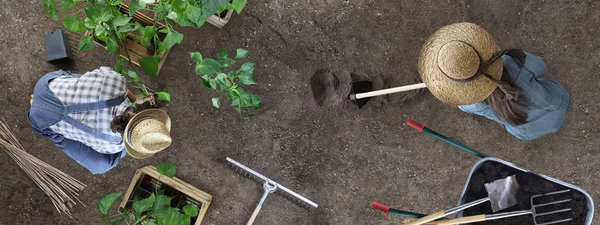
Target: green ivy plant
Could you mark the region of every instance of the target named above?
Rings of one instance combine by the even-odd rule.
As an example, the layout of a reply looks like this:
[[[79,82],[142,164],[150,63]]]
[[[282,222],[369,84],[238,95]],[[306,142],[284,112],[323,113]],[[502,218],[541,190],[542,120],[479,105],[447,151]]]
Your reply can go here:
[[[192,217],[198,216],[198,209],[196,205],[190,204],[185,205],[181,210],[171,207],[171,198],[163,194],[164,191],[157,191],[145,199],[137,200],[133,200],[132,208],[128,209],[120,208],[118,214],[110,215],[109,211],[115,201],[121,197],[121,192],[110,193],[100,198],[98,202],[98,208],[103,218],[103,224],[110,225],[117,225],[121,224],[136,225],[190,225]],[[176,167],[174,163],[157,164],[157,170],[161,176],[173,177],[175,175]]]
[[[127,76],[131,85],[141,90],[143,96],[149,96],[152,92],[158,95],[158,101],[170,101],[170,95],[167,89],[158,92],[148,89],[140,78],[125,45],[125,37],[132,36],[135,43],[154,51],[153,55],[137,59],[144,73],[153,76],[158,76],[159,54],[168,50],[183,40],[183,34],[174,30],[170,21],[183,26],[190,26],[199,27],[203,25],[208,17],[227,9],[235,9],[239,14],[246,4],[246,0],[131,0],[128,11],[124,9],[122,0],[43,0],[44,11],[54,20],[58,22],[58,2],[60,2],[60,11],[69,13],[62,18],[62,23],[65,28],[73,32],[85,32],[78,45],[78,50],[85,51],[92,49],[94,45],[94,39],[104,43],[108,51],[117,55],[125,53],[127,60],[119,59],[115,65],[115,71]],[[154,23],[144,25],[131,19],[137,11],[151,13],[153,14]],[[85,15],[83,19],[79,16],[83,13]]]
[[[253,113],[261,108],[261,99],[258,95],[247,92],[241,85],[252,85],[256,84],[253,73],[255,63],[249,62],[243,63],[240,68],[236,70],[231,68],[236,62],[234,59],[243,59],[248,53],[247,49],[237,48],[235,58],[233,59],[229,57],[229,53],[227,49],[223,49],[218,52],[218,59],[207,58],[203,58],[199,52],[191,52],[190,56],[196,63],[195,72],[201,76],[201,82],[203,86],[213,89],[218,93],[217,97],[212,98],[212,105],[216,108],[221,108],[221,99],[224,95],[231,101],[231,105],[240,115],[240,120],[246,120],[250,116],[255,114]]]

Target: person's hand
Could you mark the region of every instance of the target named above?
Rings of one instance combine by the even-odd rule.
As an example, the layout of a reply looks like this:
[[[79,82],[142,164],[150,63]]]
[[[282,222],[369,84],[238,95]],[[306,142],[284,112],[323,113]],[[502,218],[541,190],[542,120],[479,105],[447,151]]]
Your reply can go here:
[[[141,96],[136,99],[135,104],[142,104],[146,102],[150,102],[151,105],[155,105],[155,99],[154,94],[149,95],[151,96],[141,97]]]

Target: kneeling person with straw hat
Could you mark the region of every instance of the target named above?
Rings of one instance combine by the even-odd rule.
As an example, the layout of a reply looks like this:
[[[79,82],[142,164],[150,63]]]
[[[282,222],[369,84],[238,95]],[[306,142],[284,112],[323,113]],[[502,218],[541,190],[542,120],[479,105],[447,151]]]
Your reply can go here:
[[[539,77],[546,73],[546,66],[541,58],[518,49],[509,49],[501,50],[492,36],[480,26],[470,23],[456,23],[441,28],[429,37],[422,48],[419,61],[419,72],[425,84],[434,96],[445,103],[458,106],[461,110],[483,116],[502,124],[508,132],[520,139],[531,140],[559,130],[565,122],[567,110],[570,104],[569,93],[556,81]]]
[[[170,130],[170,119],[164,111],[156,109],[145,110],[137,114],[130,111],[132,102],[139,104],[148,101],[153,101],[153,97],[140,98],[127,89],[125,77],[107,67],[102,67],[82,75],[63,71],[57,71],[46,74],[36,84],[28,117],[34,131],[39,134],[50,139],[58,147],[71,158],[94,174],[102,174],[115,167],[126,153],[136,158],[145,158],[168,147],[171,143]]]

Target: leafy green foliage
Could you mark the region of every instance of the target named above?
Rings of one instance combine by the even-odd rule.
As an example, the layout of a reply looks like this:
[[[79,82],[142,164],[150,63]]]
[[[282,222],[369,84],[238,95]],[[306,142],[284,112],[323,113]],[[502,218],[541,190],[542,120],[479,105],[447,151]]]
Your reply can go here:
[[[136,81],[140,79],[136,72],[132,70],[128,70],[127,73],[127,74],[132,80]]]
[[[131,20],[131,17],[123,16],[118,16],[114,18],[113,17],[112,21],[111,21],[114,27],[118,27],[128,25],[130,20]]]
[[[108,3],[113,6],[116,6],[121,4],[122,2],[122,0],[107,0],[107,4]]]
[[[222,64],[215,60],[210,58],[205,58],[205,59],[200,61],[200,62],[197,61],[196,67],[195,69],[196,73],[204,75],[209,74],[215,74],[220,72],[223,68]]]
[[[123,59],[119,59],[116,63],[114,67],[114,70],[119,73],[123,73],[124,72],[124,68],[125,60]]]
[[[168,30],[168,32],[163,42],[164,46],[165,49],[169,49],[175,45],[176,44],[180,44],[183,39],[183,34],[176,32],[178,31],[172,30]]]
[[[76,0],[63,0],[62,3],[61,12],[63,12],[74,7],[76,3]]]
[[[157,76],[160,61],[159,54],[170,49],[183,41],[183,35],[173,29],[171,21],[182,26],[192,26],[201,27],[209,16],[220,13],[224,9],[235,9],[240,13],[247,0],[133,0],[129,1],[117,0],[43,0],[43,9],[53,21],[58,21],[57,4],[61,2],[61,11],[72,11],[62,18],[62,23],[65,28],[73,32],[85,32],[89,35],[84,35],[79,41],[78,50],[83,51],[92,49],[94,45],[94,40],[104,45],[109,52],[126,57],[127,61],[118,61],[115,70],[121,73],[128,71],[125,76],[130,78],[129,84],[135,88],[139,88],[144,96],[151,95],[136,71],[134,63],[136,60],[146,75]],[[137,59],[132,59],[126,44],[126,37],[133,39],[136,44],[142,45],[153,51],[153,54]],[[153,13],[154,24],[147,24],[143,25],[133,20],[132,16],[137,12],[146,13]],[[220,70],[222,66],[217,66],[214,61],[209,60],[206,65],[200,66],[200,72],[207,72]],[[170,94],[166,91],[156,93],[159,100],[170,101]],[[120,5],[129,2],[128,13],[120,10]],[[81,9],[85,11],[85,18],[80,18]],[[198,54],[193,57],[200,60],[203,58]],[[166,24],[159,28],[158,24]]]
[[[57,8],[57,4],[56,0],[44,0],[43,2],[44,10],[51,18],[52,20],[57,21],[58,21]]]
[[[108,215],[108,212],[109,210],[117,199],[121,196],[121,192],[118,192],[114,193],[110,193],[102,197],[98,200],[98,208],[102,215]]]
[[[212,98],[212,105],[216,108],[220,108],[220,98]]]
[[[239,15],[245,6],[247,2],[247,0],[232,0],[232,4],[235,10]]]
[[[234,58],[239,59],[246,57],[246,56],[248,53],[248,51],[244,49],[238,48],[236,51],[236,57]]]
[[[103,216],[104,224],[111,225],[119,225],[123,223],[130,225],[191,225],[191,218],[197,216],[199,211],[197,206],[192,204],[188,204],[181,208],[172,208],[171,197],[165,195],[165,189],[157,190],[148,197],[143,199],[130,199],[133,203],[130,208],[120,208],[117,215],[110,216],[108,211],[114,203],[121,193],[112,193],[102,197],[99,201],[99,208]],[[161,175],[175,175],[175,163],[166,163],[157,165],[157,169]]]
[[[191,51],[190,56],[194,61],[202,61],[203,58],[202,57],[200,53],[198,52],[192,52]]]
[[[83,36],[80,40],[78,46],[78,50],[81,51],[86,51],[92,49],[94,44],[91,36]]]
[[[129,6],[129,16],[133,16],[135,13],[137,11],[141,9],[145,8],[145,6],[142,6],[139,2],[138,0],[132,0]]]
[[[197,216],[199,212],[198,211],[198,207],[196,205],[190,204],[186,204],[182,209],[186,215],[192,216],[193,217]]]
[[[156,92],[157,98],[157,100],[162,101],[166,101],[170,102],[171,101],[171,97],[169,92],[168,89],[165,88],[165,89],[162,90],[164,91]]]
[[[63,17],[63,25],[69,30],[73,32],[80,32],[84,30],[85,28],[83,21],[76,15],[71,15]]]
[[[176,170],[176,164],[174,163],[164,163],[157,165],[156,168],[159,173],[164,176],[171,177],[175,176]]]
[[[115,34],[111,34],[106,42],[106,47],[108,51],[114,54],[119,54],[121,50],[120,46],[119,45],[119,41],[116,36]]]
[[[152,195],[142,200],[135,201],[132,206],[133,210],[139,214],[141,214],[146,211],[152,208],[155,202],[156,197],[155,196],[154,194],[150,194]]]
[[[160,57],[156,56],[146,56],[139,59],[138,60],[143,71],[147,74],[153,76],[157,76],[158,74],[158,63],[160,59]]]
[[[241,85],[252,85],[257,84],[253,75],[255,63],[249,62],[243,63],[239,70],[229,68],[236,63],[233,59],[229,58],[227,50],[221,50],[218,54],[219,60],[208,58],[202,58],[201,54],[197,52],[190,53],[190,57],[196,62],[196,66],[195,70],[197,74],[201,76],[201,84],[206,87],[217,91],[218,96],[211,99],[212,105],[216,108],[221,108],[221,98],[224,94],[231,102],[231,106],[239,113],[242,120],[248,119],[248,116],[253,115],[253,112],[261,108],[261,98],[257,95],[247,92]],[[248,51],[244,49],[236,49],[236,59],[242,58],[246,57]]]
[[[222,48],[222,50],[218,52],[218,58],[220,59],[224,59],[228,58],[228,50],[224,48],[223,50]]]
[[[152,208],[153,211],[158,211],[170,208],[170,198],[164,195],[158,195],[155,200],[153,205]]]

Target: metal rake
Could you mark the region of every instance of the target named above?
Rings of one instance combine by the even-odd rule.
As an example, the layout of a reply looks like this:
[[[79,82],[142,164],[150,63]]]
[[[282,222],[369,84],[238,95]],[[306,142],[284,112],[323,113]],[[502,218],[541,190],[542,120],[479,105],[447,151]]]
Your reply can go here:
[[[292,191],[280,184],[255,171],[244,165],[228,157],[226,159],[229,165],[233,168],[238,172],[243,174],[253,179],[254,180],[263,184],[264,192],[247,225],[252,225],[261,209],[264,202],[269,194],[276,192],[280,194],[284,197],[308,209],[315,208],[319,206],[310,200]]]

